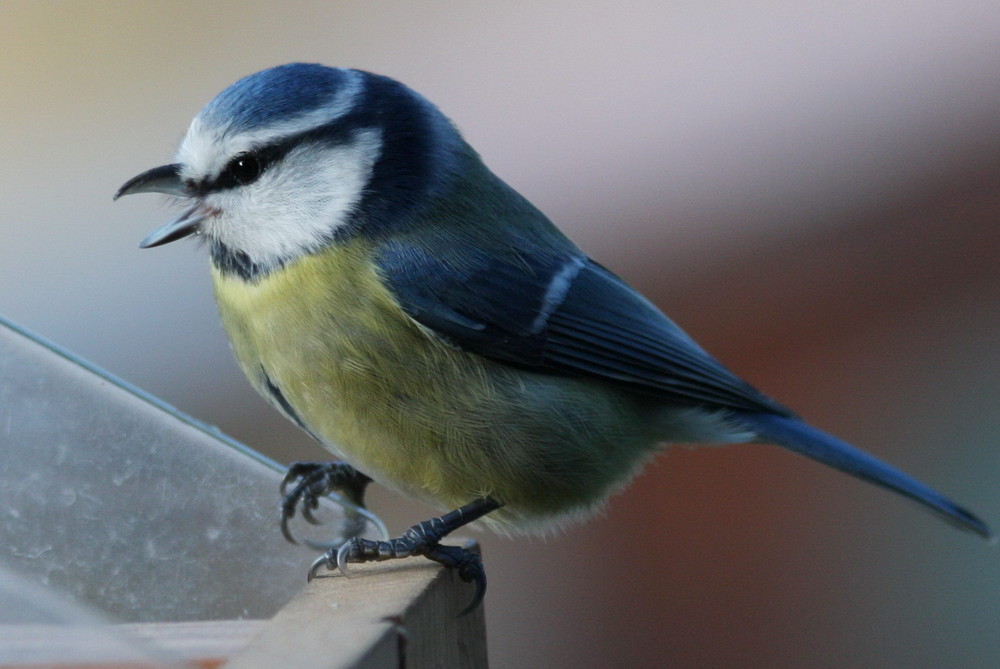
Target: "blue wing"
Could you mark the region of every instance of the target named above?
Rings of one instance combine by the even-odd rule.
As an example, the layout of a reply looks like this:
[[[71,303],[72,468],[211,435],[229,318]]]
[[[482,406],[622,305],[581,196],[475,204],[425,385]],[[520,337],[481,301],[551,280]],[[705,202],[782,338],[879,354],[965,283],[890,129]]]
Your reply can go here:
[[[773,442],[863,479],[908,496],[963,527],[989,539],[991,531],[980,519],[920,482],[852,446],[803,423],[785,409],[725,369],[655,307],[615,275],[570,246],[560,253],[499,255],[459,248],[460,262],[453,262],[456,247],[448,248],[443,259],[412,247],[395,243],[384,248],[379,258],[384,275],[405,311],[419,323],[458,347],[484,356],[539,371],[595,378],[676,404],[726,410],[732,422],[755,433],[760,440]]]
[[[387,282],[410,317],[454,345],[477,354],[538,371],[596,378],[675,403],[791,415],[788,411],[724,368],[646,299],[620,279],[573,247],[503,255],[470,248],[449,248],[443,257],[400,242],[386,243],[377,258]]]

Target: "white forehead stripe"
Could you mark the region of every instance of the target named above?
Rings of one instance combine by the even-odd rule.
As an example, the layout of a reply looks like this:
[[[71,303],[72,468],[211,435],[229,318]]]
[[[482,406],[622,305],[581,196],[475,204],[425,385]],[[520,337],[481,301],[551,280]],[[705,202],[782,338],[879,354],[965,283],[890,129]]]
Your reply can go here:
[[[305,144],[292,150],[279,165],[265,171],[257,181],[241,188],[224,190],[206,195],[205,204],[221,213],[204,221],[202,233],[244,253],[261,267],[271,267],[318,248],[329,239],[333,231],[349,222],[351,214],[360,202],[382,148],[382,138],[379,129],[364,129],[356,132],[350,141],[334,146],[315,143]]]
[[[360,71],[343,69],[344,78],[333,97],[323,106],[275,123],[244,132],[233,132],[228,124],[207,124],[200,113],[194,118],[176,154],[175,161],[182,165],[181,177],[185,179],[198,179],[217,176],[233,156],[334,121],[346,115],[352,111],[364,88],[364,77]]]

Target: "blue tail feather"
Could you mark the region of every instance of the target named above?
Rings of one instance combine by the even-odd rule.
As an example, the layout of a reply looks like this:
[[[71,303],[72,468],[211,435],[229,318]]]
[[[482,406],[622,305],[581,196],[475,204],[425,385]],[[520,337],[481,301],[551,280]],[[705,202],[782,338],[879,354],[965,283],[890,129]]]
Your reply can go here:
[[[991,530],[981,519],[919,481],[839,439],[810,426],[797,418],[765,413],[733,412],[740,422],[757,434],[760,440],[779,445],[857,477],[898,492],[918,502],[962,528],[988,539],[993,537]]]

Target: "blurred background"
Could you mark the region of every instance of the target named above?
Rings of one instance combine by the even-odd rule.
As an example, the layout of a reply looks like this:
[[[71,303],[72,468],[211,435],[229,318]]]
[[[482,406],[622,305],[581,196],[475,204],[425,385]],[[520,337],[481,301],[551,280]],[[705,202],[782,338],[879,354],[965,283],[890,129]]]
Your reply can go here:
[[[930,483],[1000,527],[1000,419],[1000,6],[994,0],[847,2],[527,2],[6,2],[0,8],[0,313],[281,461],[324,457],[322,451],[255,396],[232,360],[213,308],[205,254],[191,242],[140,252],[137,242],[173,214],[152,195],[111,203],[115,188],[138,172],[169,161],[192,116],[223,87],[261,68],[296,60],[364,68],[396,77],[427,96],[451,116],[495,171],[534,202],[591,254],[642,290],[728,366],[806,417]],[[492,666],[692,666],[703,667],[996,666],[1000,659],[1000,552],[892,495],[770,446],[669,449],[594,521],[543,541],[482,536],[490,580],[487,610]],[[397,533],[430,512],[378,490],[370,502]]]

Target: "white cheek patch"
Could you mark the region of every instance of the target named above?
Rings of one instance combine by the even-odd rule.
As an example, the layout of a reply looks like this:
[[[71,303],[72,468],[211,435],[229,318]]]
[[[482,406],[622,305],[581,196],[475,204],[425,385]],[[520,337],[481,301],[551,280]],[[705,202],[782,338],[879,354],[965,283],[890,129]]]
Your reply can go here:
[[[201,113],[193,119],[175,157],[175,161],[183,166],[181,176],[185,179],[199,178],[218,175],[233,156],[267,145],[276,140],[294,135],[334,121],[346,115],[352,110],[364,87],[364,79],[362,73],[355,70],[343,69],[343,80],[332,99],[323,106],[274,124],[244,132],[234,132],[229,125],[214,125],[202,118]]]
[[[336,146],[312,144],[295,148],[281,160],[267,168],[257,181],[248,185],[211,194],[204,200],[207,205],[221,212],[202,223],[201,232],[235,250],[241,251],[260,266],[273,266],[318,248],[335,229],[346,224],[362,197],[382,148],[381,132],[374,129],[358,130],[349,142]]]

